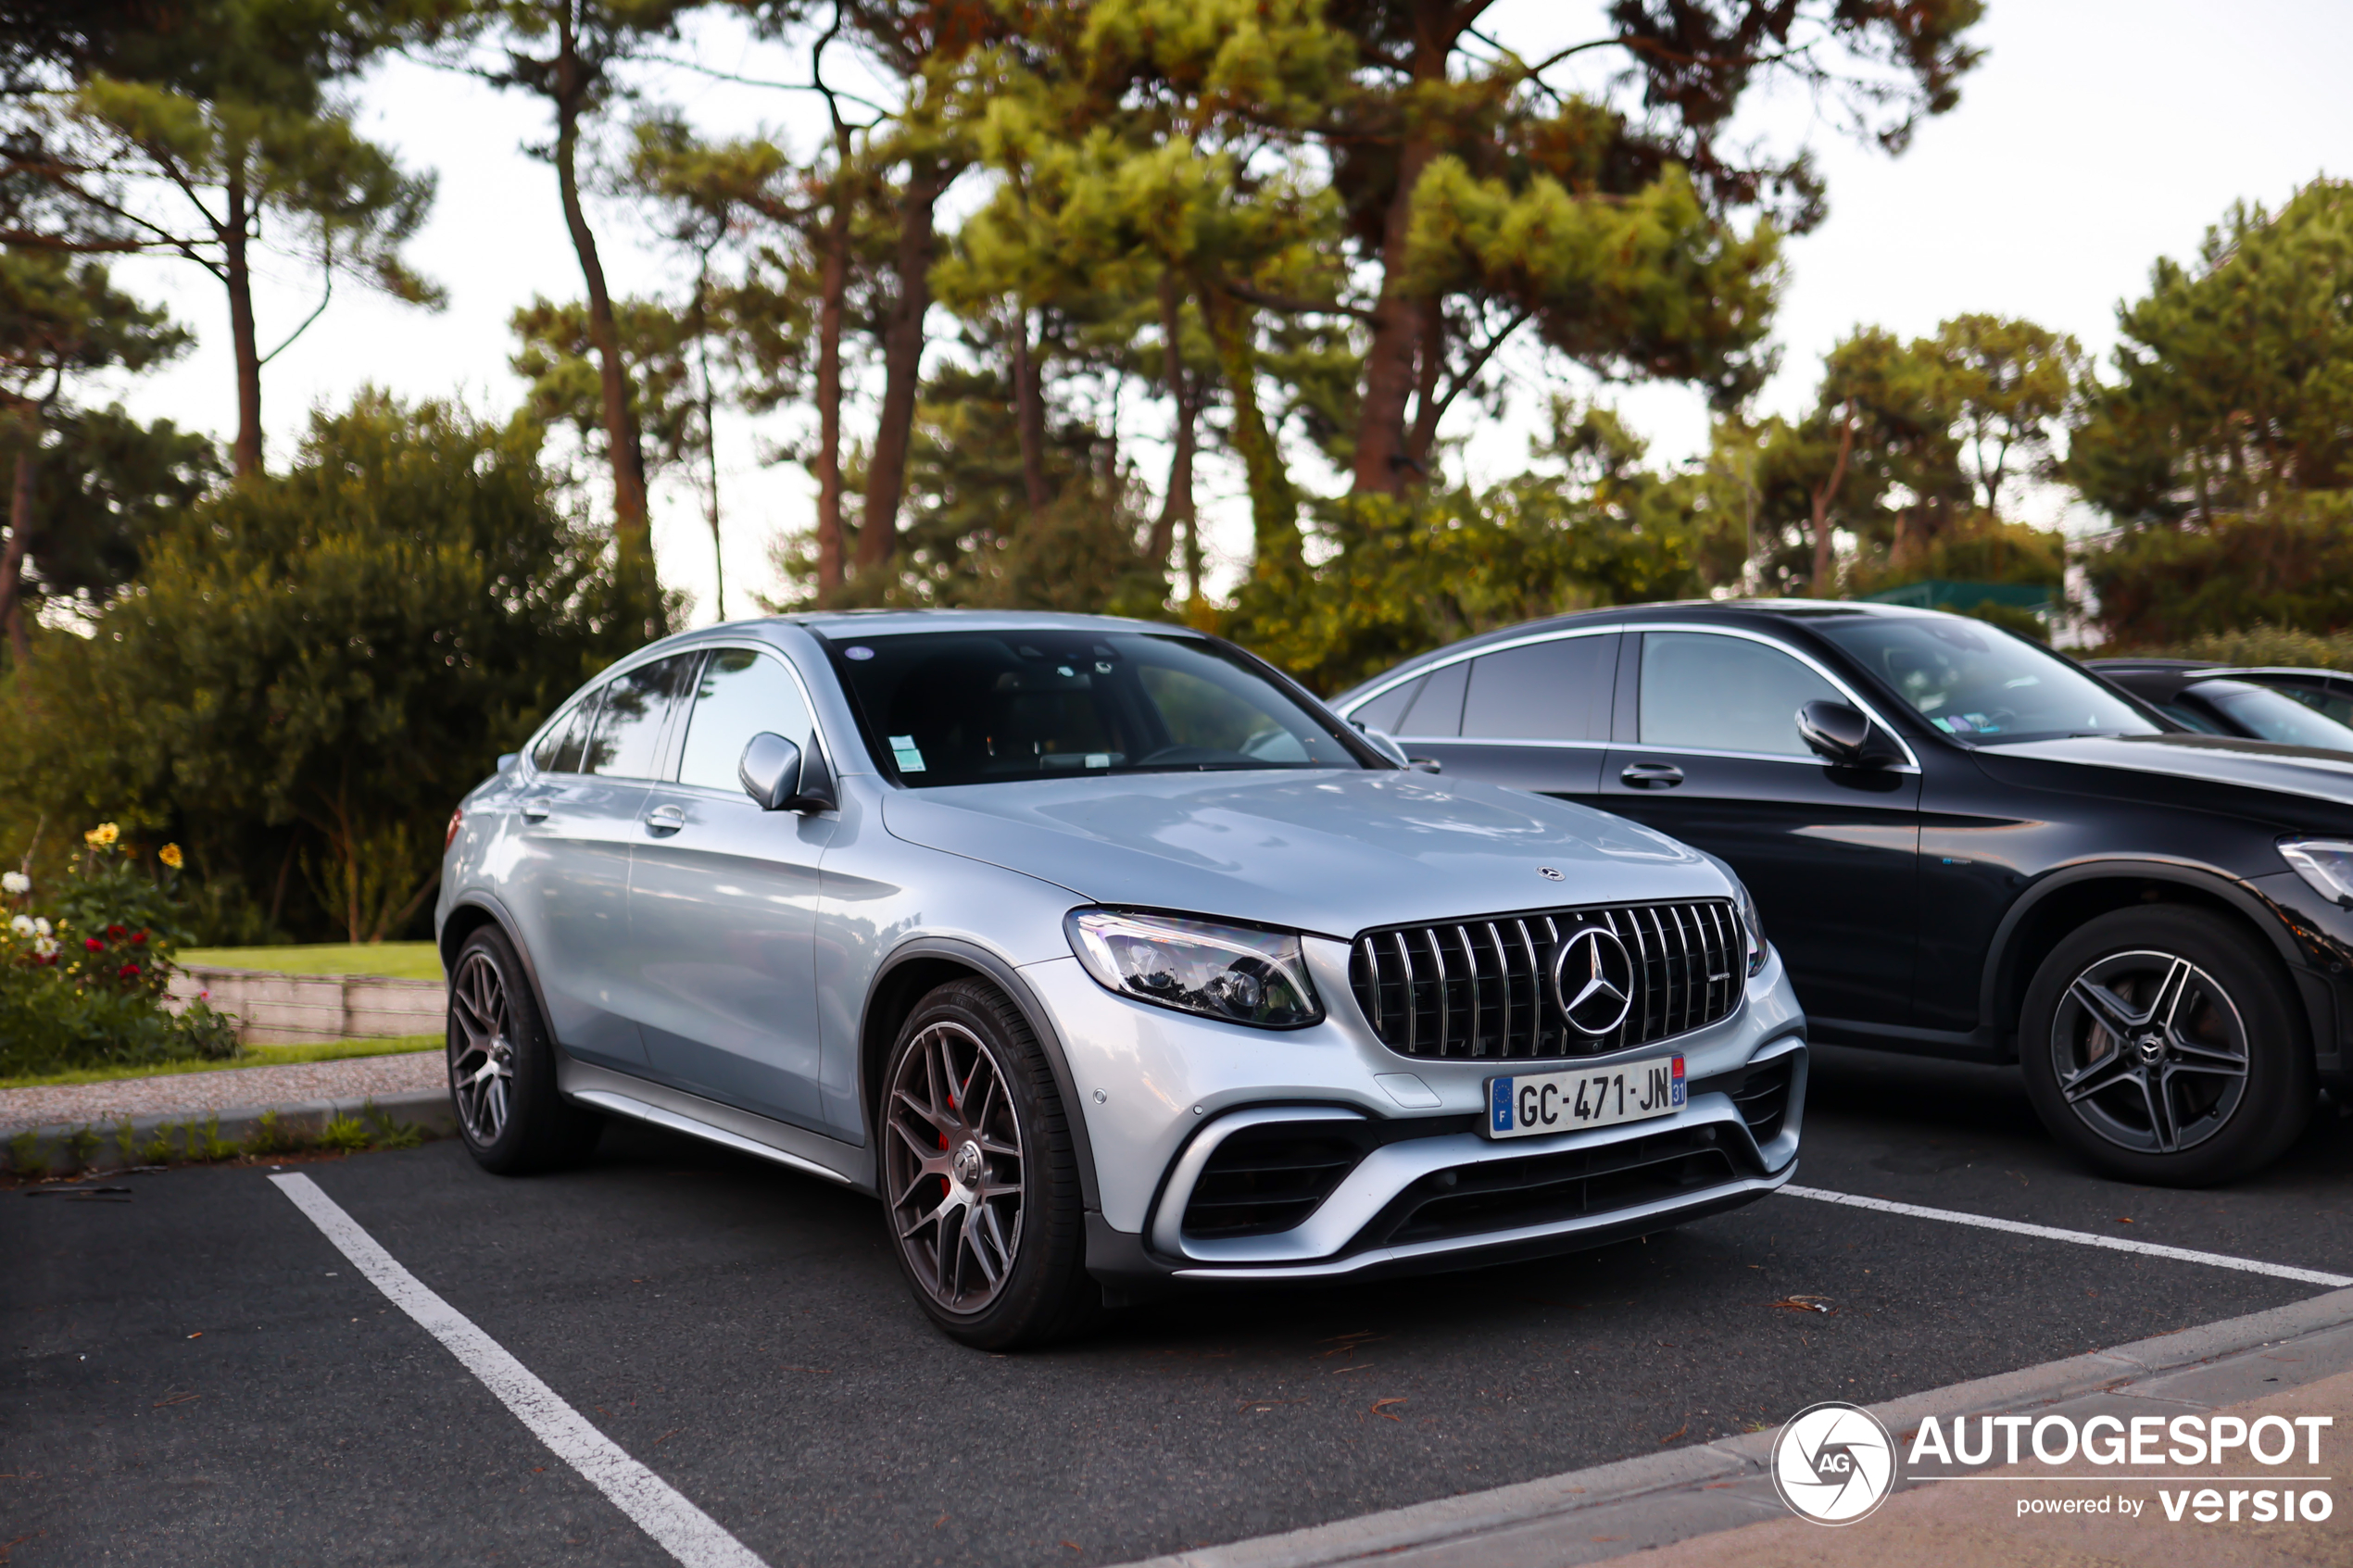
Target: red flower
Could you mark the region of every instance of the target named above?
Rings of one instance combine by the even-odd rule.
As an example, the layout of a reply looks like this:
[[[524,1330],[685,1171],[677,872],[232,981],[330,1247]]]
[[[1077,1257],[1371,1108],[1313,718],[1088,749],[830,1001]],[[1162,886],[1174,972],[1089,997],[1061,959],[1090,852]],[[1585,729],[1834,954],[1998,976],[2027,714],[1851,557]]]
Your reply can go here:
[[[128,935],[126,928],[117,924],[107,927],[107,935],[110,939],[120,940]]]
[[[130,939],[134,945],[144,945],[148,939],[148,933],[143,929],[132,934]]]
[[[134,963],[126,963],[120,967],[118,972],[118,979],[128,980],[136,978],[141,972],[140,966]]]
[[[100,939],[95,937],[85,938],[85,949],[94,952],[102,950],[105,943]]]

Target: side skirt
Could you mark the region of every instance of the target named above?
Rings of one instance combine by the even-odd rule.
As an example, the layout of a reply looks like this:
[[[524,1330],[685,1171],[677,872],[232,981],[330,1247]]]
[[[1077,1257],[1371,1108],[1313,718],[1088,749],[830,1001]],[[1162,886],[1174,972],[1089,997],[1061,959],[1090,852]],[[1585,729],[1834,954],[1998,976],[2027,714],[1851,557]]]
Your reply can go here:
[[[580,1061],[558,1051],[559,1087],[565,1098],[588,1108],[653,1124],[872,1193],[875,1189],[872,1151],[788,1124],[609,1069]]]

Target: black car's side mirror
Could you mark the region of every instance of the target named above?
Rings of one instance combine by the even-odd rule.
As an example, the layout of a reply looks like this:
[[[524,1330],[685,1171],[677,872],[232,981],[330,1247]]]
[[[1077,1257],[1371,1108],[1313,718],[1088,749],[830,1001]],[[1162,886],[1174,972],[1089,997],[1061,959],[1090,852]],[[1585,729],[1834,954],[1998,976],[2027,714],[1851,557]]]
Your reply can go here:
[[[749,739],[739,760],[738,777],[748,795],[765,810],[787,809],[800,811],[832,809],[837,806],[832,777],[822,752],[812,744],[807,751],[779,734],[763,732]]]
[[[1862,711],[1845,702],[1818,698],[1804,705],[1796,713],[1796,724],[1801,736],[1811,750],[1832,765],[1861,768],[1881,767],[1901,759],[1899,751]]]

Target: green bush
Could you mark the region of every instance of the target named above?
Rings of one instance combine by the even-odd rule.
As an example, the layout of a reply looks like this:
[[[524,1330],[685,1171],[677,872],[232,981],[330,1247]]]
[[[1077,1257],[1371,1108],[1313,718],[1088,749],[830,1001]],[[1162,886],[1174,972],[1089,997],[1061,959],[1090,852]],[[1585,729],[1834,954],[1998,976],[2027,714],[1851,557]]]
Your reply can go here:
[[[189,1058],[226,1059],[238,1053],[234,1021],[198,999],[176,1016],[164,1005],[172,955],[182,931],[175,896],[178,851],[169,845],[159,853],[157,874],[141,871],[109,822],[91,831],[70,873],[42,899],[23,873],[10,872],[5,887],[10,914],[0,933],[0,1076],[16,1076],[87,1067],[137,1065]]]

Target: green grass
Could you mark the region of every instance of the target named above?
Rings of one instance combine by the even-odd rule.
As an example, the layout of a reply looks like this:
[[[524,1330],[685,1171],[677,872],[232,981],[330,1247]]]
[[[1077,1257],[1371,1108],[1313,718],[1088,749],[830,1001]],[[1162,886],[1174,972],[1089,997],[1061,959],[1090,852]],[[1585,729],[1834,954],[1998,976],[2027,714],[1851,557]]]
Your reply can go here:
[[[243,947],[186,948],[174,957],[182,965],[325,975],[362,974],[408,979],[440,980],[444,974],[436,945],[422,941],[359,945],[339,944]]]
[[[302,1044],[246,1046],[237,1058],[222,1060],[195,1059],[146,1064],[129,1071],[120,1067],[82,1069],[11,1078],[0,1078],[0,1090],[37,1086],[94,1083],[267,1065],[310,1062],[443,1049],[445,1038],[437,1034],[407,1036]]]

